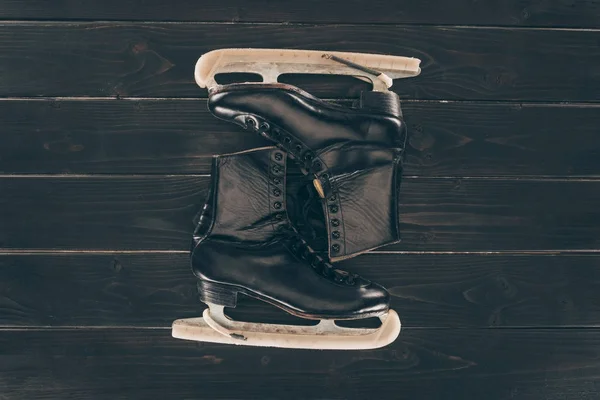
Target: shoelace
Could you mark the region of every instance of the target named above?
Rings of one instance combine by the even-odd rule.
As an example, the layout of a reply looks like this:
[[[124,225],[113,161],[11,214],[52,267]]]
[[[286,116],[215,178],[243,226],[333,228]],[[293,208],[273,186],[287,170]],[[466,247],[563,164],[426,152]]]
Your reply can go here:
[[[343,284],[352,285],[356,282],[357,275],[336,269],[334,266],[327,262],[318,254],[311,249],[306,242],[294,228],[286,224],[281,226],[282,231],[286,235],[286,239],[288,242],[290,251],[297,257],[306,262],[314,269],[323,276],[336,282]]]
[[[296,176],[294,180],[303,179],[303,182],[296,187],[292,189],[288,186],[288,191],[293,191],[292,195],[287,197],[287,207],[288,213],[291,217],[294,225],[304,238],[308,239],[311,246],[317,251],[326,251],[327,245],[320,249],[319,245],[326,242],[328,236],[325,223],[325,217],[322,210],[321,199],[315,192],[312,181],[304,177]]]
[[[315,154],[309,149],[305,151],[303,150],[307,147],[295,140],[291,135],[282,133],[282,131],[278,128],[272,128],[270,124],[266,122],[258,124],[251,118],[247,117],[244,121],[245,130],[246,129],[254,131],[260,135],[265,133],[272,137],[280,147],[291,155],[295,164],[304,169],[310,174],[320,171],[323,166],[319,160],[314,160]],[[297,142],[295,146],[292,145],[293,142]]]

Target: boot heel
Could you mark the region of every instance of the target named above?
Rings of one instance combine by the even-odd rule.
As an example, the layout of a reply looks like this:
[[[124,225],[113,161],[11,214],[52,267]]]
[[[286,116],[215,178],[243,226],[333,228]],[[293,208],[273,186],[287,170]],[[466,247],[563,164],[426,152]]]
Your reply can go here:
[[[229,307],[236,307],[237,301],[237,295],[238,291],[232,286],[226,285],[200,280],[197,285],[200,299],[203,303],[209,303]]]
[[[360,108],[371,110],[391,115],[397,117],[401,117],[402,115],[400,100],[397,94],[393,92],[385,92],[363,91],[360,98]]]

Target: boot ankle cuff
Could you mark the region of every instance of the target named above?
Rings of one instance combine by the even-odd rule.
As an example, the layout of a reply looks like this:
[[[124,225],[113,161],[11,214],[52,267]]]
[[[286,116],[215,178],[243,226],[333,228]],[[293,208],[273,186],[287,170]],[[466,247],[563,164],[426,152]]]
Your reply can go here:
[[[398,203],[400,180],[402,173],[400,158],[395,156],[394,150],[390,150],[390,160],[365,169],[355,170],[354,172],[331,177],[333,195],[321,200],[326,220],[329,247],[328,252],[329,257],[332,262],[354,257],[363,253],[389,244],[397,243],[400,239]]]

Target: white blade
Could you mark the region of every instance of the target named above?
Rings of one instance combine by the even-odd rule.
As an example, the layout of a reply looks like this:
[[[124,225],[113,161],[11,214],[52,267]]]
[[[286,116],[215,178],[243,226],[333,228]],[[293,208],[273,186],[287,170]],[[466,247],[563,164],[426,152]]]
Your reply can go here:
[[[390,310],[386,316],[381,317],[382,324],[378,329],[346,328],[337,326],[333,321],[323,320],[316,326],[301,326],[254,323],[233,321],[226,317],[224,321],[215,314],[219,314],[213,305],[213,313],[206,309],[203,318],[180,319],[173,322],[172,329],[172,336],[181,339],[197,341],[238,345],[303,349],[311,349],[354,350],[379,348],[391,344],[398,336],[402,326],[396,311]],[[210,328],[217,319],[219,324],[222,328],[216,327],[223,332]]]
[[[200,87],[209,89],[218,86],[214,78],[217,73],[256,73],[263,77],[264,82],[275,83],[279,75],[287,73],[302,74],[324,74],[347,75],[365,78],[373,82],[374,90],[387,90],[392,84],[393,79],[412,77],[420,74],[420,60],[416,58],[397,56],[361,53],[326,51],[271,49],[224,49],[214,50],[202,55],[195,65],[195,80]],[[376,73],[368,72],[357,67],[375,71]],[[349,62],[355,66],[346,64],[342,61]]]

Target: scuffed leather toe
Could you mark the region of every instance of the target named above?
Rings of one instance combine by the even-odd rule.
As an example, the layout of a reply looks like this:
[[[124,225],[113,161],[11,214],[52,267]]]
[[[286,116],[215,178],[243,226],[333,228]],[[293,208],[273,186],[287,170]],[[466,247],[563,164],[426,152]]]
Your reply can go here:
[[[364,292],[362,293],[364,304],[363,314],[377,313],[381,313],[385,312],[389,309],[390,301],[390,296],[388,291],[382,286],[378,284],[371,282],[365,280],[361,278],[363,280],[370,283],[360,289]]]

